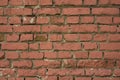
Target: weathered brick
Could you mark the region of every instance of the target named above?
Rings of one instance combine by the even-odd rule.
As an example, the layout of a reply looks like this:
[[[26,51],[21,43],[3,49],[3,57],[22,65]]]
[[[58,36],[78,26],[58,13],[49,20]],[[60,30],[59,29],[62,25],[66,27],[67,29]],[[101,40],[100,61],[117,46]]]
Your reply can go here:
[[[34,40],[37,41],[43,41],[41,42],[46,41],[48,40],[47,34],[38,34],[34,36]]]

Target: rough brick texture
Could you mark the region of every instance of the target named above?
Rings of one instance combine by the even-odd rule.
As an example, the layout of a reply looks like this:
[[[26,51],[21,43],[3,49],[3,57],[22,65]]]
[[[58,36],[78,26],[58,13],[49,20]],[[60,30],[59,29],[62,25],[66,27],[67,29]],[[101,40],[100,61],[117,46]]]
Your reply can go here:
[[[120,80],[120,0],[0,0],[0,80]]]

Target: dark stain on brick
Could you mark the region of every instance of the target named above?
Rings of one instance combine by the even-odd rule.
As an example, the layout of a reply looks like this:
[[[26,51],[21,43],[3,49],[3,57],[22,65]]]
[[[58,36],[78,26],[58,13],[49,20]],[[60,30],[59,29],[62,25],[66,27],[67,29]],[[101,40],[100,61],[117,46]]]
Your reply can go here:
[[[4,41],[4,34],[0,34],[0,42]]]
[[[41,36],[36,36],[35,39],[35,41],[47,41],[48,40],[46,36],[40,35]]]

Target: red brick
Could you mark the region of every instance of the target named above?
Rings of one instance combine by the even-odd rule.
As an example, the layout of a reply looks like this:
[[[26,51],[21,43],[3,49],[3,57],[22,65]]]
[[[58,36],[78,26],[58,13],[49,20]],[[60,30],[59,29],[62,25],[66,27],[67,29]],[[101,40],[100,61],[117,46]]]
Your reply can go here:
[[[116,32],[117,31],[117,27],[116,26],[112,26],[102,25],[104,26],[100,26],[100,32]]]
[[[35,60],[34,59],[33,64],[35,68],[44,67],[53,68],[57,68],[61,66],[61,65],[60,61],[54,61],[56,60],[52,61],[47,61],[39,60]]]
[[[13,61],[13,67],[16,68],[31,68],[32,66],[32,62],[29,60],[22,60],[18,61]]]
[[[64,22],[64,17],[62,16],[63,17],[59,16],[53,16],[50,18],[51,22],[50,20],[51,24],[63,24]]]
[[[5,55],[4,52],[0,51],[0,59],[4,58]]]
[[[0,8],[0,15],[3,15],[3,10],[4,9]]]
[[[112,71],[108,69],[99,69],[95,71],[95,76],[111,76],[112,75]]]
[[[40,68],[39,70],[38,68],[38,75],[44,76],[45,74],[46,76],[46,70],[48,69],[44,68]]]
[[[27,50],[28,48],[28,44],[26,43],[3,43],[1,47],[3,51],[4,50]]]
[[[4,69],[2,72],[3,76],[9,76],[7,75],[11,76],[15,76],[15,70],[13,69],[6,68],[8,69]]]
[[[17,41],[19,40],[19,35],[17,34],[7,34],[6,37],[6,41],[14,41],[12,42]]]
[[[6,52],[5,57],[8,59],[18,59],[19,57],[19,53],[15,52]]]
[[[97,0],[84,0],[84,5],[96,5],[97,4]]]
[[[47,50],[51,50],[52,48],[52,43],[50,42],[41,42],[40,45],[40,49]]]
[[[119,5],[120,4],[120,0],[110,0],[110,3],[113,4]]]
[[[29,49],[32,50],[38,50],[39,44],[37,43],[32,43],[30,44],[29,45]]]
[[[119,80],[119,78],[106,78],[102,77],[104,78],[95,78],[92,80]]]
[[[35,14],[47,14],[51,15],[60,14],[60,9],[58,8],[42,8],[40,9],[34,9],[33,12]]]
[[[9,4],[12,6],[19,6],[23,5],[23,1],[21,0],[9,0]]]
[[[45,52],[44,54],[44,58],[49,59],[57,59],[59,57],[57,55],[59,54],[55,52]]]
[[[84,73],[84,70],[82,69],[68,69],[68,75],[74,76],[78,76],[82,75],[83,77]]]
[[[4,77],[0,77],[0,80],[8,80]]]
[[[69,32],[69,27],[67,26],[62,26],[52,25],[50,26],[42,26],[42,32],[48,32],[46,33],[53,32],[60,32],[58,33],[62,32],[60,33],[65,32]]]
[[[120,76],[120,69],[115,69],[113,73],[114,73],[114,76]]]
[[[110,0],[99,0],[99,2],[97,2],[101,5],[105,5],[110,3]]]
[[[18,76],[19,76],[23,77],[21,76],[26,77],[30,77],[28,76],[32,77],[30,76],[36,76],[37,74],[37,70],[31,69],[33,70],[27,69],[18,69]]]
[[[33,40],[33,34],[21,34],[20,41],[29,41]]]
[[[82,5],[82,0],[55,0],[55,5]]]
[[[83,33],[90,32],[97,32],[98,30],[96,25],[88,24],[90,25],[84,24],[80,25],[71,25],[70,28],[71,32],[85,32]]]
[[[4,10],[4,14],[7,15],[32,15],[32,9],[28,8],[5,8]]]
[[[8,80],[24,80],[24,78],[8,78]]]
[[[7,24],[7,17],[0,16],[0,24]]]
[[[66,22],[71,24],[78,23],[79,23],[79,16],[69,16],[71,17],[67,17]]]
[[[10,17],[9,20],[9,24],[21,24],[21,18],[19,17]]]
[[[79,39],[79,35],[77,34],[65,34],[64,37],[65,40],[68,41],[78,41]]]
[[[89,77],[76,77],[75,80],[93,80]]]
[[[82,16],[81,19],[81,23],[93,23],[94,21],[94,17],[90,16]]]
[[[108,37],[109,41],[120,41],[120,34],[109,34]]]
[[[47,5],[45,6],[52,5],[52,0],[40,0],[39,3],[39,4],[44,6]]]
[[[84,75],[84,70],[82,69],[48,69],[48,75],[51,75],[49,76],[54,75],[58,75],[63,76],[67,75],[72,76],[77,76]]]
[[[24,0],[23,3],[24,1],[24,5],[37,5],[38,4],[38,0]]]
[[[89,58],[95,58],[93,59],[98,58],[102,58],[102,54],[103,56],[102,52],[99,52],[95,51],[97,52],[93,51],[95,52],[90,52],[89,54]]]
[[[7,60],[0,60],[0,68],[6,68],[10,66],[10,62]]]
[[[100,50],[120,50],[120,46],[119,48],[120,44],[118,43],[101,43],[100,46]]]
[[[114,17],[113,20],[114,23],[116,24],[120,24],[120,17]]]
[[[107,59],[119,59],[120,57],[120,53],[118,52],[104,52],[104,58]]]
[[[33,52],[24,52],[20,54],[20,58],[27,59],[42,59],[43,57],[43,53]]]
[[[54,43],[54,49],[57,50],[81,50],[81,44],[79,43]]]
[[[90,9],[88,8],[63,8],[62,14],[65,15],[83,15],[90,14]]]
[[[28,26],[21,26],[13,27],[13,30],[16,32],[40,32],[40,26],[35,25],[37,26],[35,26],[32,25]]]
[[[90,34],[79,34],[80,38],[80,41],[88,41],[92,40],[92,35]]]
[[[67,74],[67,70],[61,69],[48,69],[48,75],[63,75]]]
[[[120,61],[117,61],[116,65],[118,69],[119,67],[120,69]]]
[[[105,17],[101,16],[103,17],[96,17],[96,23],[101,24],[112,24],[112,17],[104,16]]]
[[[117,8],[93,8],[92,10],[92,14],[99,15],[118,15],[119,13],[119,9]]]
[[[0,6],[7,6],[8,4],[8,0],[0,0]]]
[[[106,41],[107,39],[107,35],[105,34],[98,34],[94,35],[93,41],[94,40],[95,41]]]
[[[97,49],[97,44],[96,43],[86,42],[84,43],[83,43],[85,51],[86,50],[93,50]]]
[[[49,37],[50,41],[62,41],[62,35],[60,34],[50,34]]]
[[[65,59],[66,58],[67,59],[72,58],[72,54],[68,52],[58,52],[60,53],[56,53],[58,54],[58,58]]]
[[[71,76],[62,76],[64,77],[59,77],[59,80],[73,80],[73,77]]]
[[[4,33],[5,32],[12,32],[12,27],[10,26],[0,26],[0,32]]]
[[[37,17],[36,24],[45,24],[49,23],[49,17]]]
[[[82,58],[80,59],[88,58],[88,52],[75,52],[73,53],[74,57],[75,58],[79,58],[77,59]]]

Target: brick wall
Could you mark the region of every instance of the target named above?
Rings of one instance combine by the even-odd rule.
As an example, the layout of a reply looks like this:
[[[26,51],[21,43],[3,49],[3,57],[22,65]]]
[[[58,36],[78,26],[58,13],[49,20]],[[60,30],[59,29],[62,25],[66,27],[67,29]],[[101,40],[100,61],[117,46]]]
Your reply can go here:
[[[120,0],[0,0],[0,80],[120,80]]]

